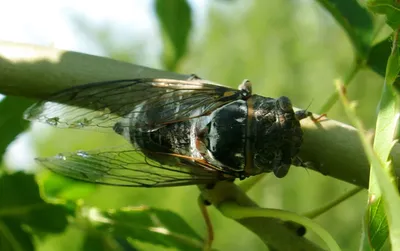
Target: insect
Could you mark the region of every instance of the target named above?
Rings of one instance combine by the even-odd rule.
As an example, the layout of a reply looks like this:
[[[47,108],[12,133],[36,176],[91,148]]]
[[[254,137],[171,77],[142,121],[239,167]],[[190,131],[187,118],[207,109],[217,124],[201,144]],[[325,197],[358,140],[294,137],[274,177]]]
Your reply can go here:
[[[299,121],[309,115],[306,111],[294,112],[289,98],[281,97],[276,99],[252,94],[250,82],[246,80],[240,85],[238,90],[215,84],[194,76],[187,80],[148,78],[110,81],[82,85],[61,91],[35,104],[25,112],[25,119],[47,123],[58,128],[75,128],[118,133],[130,143],[126,146],[94,151],[80,151],[62,154],[52,157],[37,159],[42,165],[59,174],[76,179],[96,183],[120,186],[147,187],[159,187],[202,184],[212,184],[222,180],[242,179],[262,173],[273,172],[279,178],[284,177],[297,156],[303,140],[303,134]]]

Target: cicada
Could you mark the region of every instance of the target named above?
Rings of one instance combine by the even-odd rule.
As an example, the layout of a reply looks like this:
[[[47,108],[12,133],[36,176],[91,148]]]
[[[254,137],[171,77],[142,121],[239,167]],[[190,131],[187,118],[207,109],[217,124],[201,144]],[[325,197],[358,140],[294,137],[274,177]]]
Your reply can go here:
[[[219,181],[241,179],[258,174],[272,172],[280,178],[287,174],[290,166],[296,158],[303,141],[303,134],[299,121],[309,114],[304,111],[294,112],[291,102],[288,98],[283,96],[276,99],[252,94],[250,82],[246,80],[236,89],[223,86],[195,77],[186,80],[151,78],[129,79],[87,84],[70,88],[57,93],[35,104],[25,112],[25,118],[29,120],[43,122],[55,127],[66,128],[88,129],[119,134],[128,141],[126,146],[93,151],[80,151],[62,154],[52,157],[37,159],[42,165],[59,174],[76,179],[96,183],[120,186],[145,187],[159,187],[189,185],[213,184]]]

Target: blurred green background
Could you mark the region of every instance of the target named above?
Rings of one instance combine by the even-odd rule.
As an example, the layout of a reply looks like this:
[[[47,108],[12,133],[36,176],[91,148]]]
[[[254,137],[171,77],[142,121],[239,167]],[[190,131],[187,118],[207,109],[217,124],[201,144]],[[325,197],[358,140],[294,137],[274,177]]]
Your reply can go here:
[[[197,18],[192,27],[186,53],[173,70],[182,73],[194,73],[203,78],[235,88],[245,77],[253,82],[253,92],[264,96],[275,97],[282,95],[290,97],[296,107],[306,108],[310,104],[310,111],[318,111],[334,90],[334,80],[345,76],[349,71],[354,59],[354,53],[350,42],[344,31],[335,21],[316,1],[306,0],[297,1],[277,0],[273,1],[255,0],[248,1],[232,0],[209,1],[199,10],[192,4],[192,16]],[[250,191],[250,197],[263,207],[280,208],[301,213],[317,208],[352,189],[352,185],[304,169],[292,168],[288,176],[278,180],[271,175],[266,177]],[[76,189],[86,203],[104,209],[144,205],[171,210],[185,218],[200,235],[205,236],[205,226],[196,202],[199,193],[196,187],[188,187],[149,189],[96,186],[94,192],[90,192],[91,185],[81,186],[70,184],[61,195],[68,198],[72,194],[71,189]],[[131,39],[127,26],[127,37],[114,35],[110,24],[91,24],[82,13],[69,13],[78,35],[85,37],[106,55],[116,59],[156,68],[164,67],[160,36]],[[124,143],[123,139],[115,135],[100,134],[86,131],[53,129],[48,126],[35,124],[24,137],[34,149],[35,156],[47,156],[82,149],[94,149]],[[319,217],[315,220],[329,231],[344,250],[357,250],[360,240],[362,219],[366,206],[367,194],[363,191]],[[376,116],[376,109],[383,81],[382,77],[370,70],[362,70],[356,76],[348,90],[349,98],[358,101],[358,113],[368,128],[373,128]],[[215,228],[215,248],[222,250],[267,250],[256,236],[235,222],[224,217],[210,206],[211,219]],[[37,240],[38,250],[49,251],[80,250],[86,232],[70,225],[65,233]],[[348,122],[341,107],[337,103],[327,116],[333,119]],[[8,169],[19,169],[13,160],[18,157],[15,152],[8,154],[6,165]],[[136,245],[144,250],[165,250],[165,248],[137,242]],[[49,178],[48,173],[39,167],[35,167],[40,183]],[[149,54],[143,47],[146,40],[154,45],[154,53]],[[322,242],[311,232],[307,236],[323,246]],[[158,27],[153,25],[154,33],[160,32]],[[139,22],[132,26],[141,26]],[[150,14],[156,19],[155,13]]]

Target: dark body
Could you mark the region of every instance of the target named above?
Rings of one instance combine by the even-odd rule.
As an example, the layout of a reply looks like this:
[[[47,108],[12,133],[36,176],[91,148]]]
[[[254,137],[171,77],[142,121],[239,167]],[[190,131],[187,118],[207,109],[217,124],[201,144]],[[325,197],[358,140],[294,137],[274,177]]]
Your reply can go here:
[[[73,153],[64,153],[53,157],[36,159],[42,164],[51,170],[62,175],[85,181],[111,185],[153,187],[198,184],[211,184],[221,180],[247,177],[271,171],[279,178],[285,176],[298,153],[304,136],[299,121],[308,115],[306,111],[294,112],[290,100],[283,96],[276,99],[251,94],[250,82],[246,81],[236,90],[199,79],[182,80],[168,79],[132,79],[95,83],[74,87],[55,94],[47,99],[36,104],[26,111],[25,119],[40,121],[61,128],[88,129],[107,132],[115,132],[127,139],[130,145],[121,147],[91,151],[80,151]]]
[[[170,153],[185,156],[190,156],[195,159],[203,160],[209,164],[216,166],[228,177],[243,178],[265,172],[274,172],[277,177],[286,176],[293,159],[299,151],[302,141],[302,131],[298,120],[291,106],[289,99],[282,97],[278,99],[267,98],[253,94],[250,99],[233,101],[217,109],[208,115],[194,118],[184,121],[172,123],[151,131],[145,131],[137,130],[135,126],[135,119],[130,120],[134,123],[122,130],[115,127],[116,132],[122,135],[150,157],[157,160],[163,164],[169,164],[164,155],[158,155],[153,153]],[[152,117],[151,113],[143,116]],[[192,161],[184,161],[190,165]]]

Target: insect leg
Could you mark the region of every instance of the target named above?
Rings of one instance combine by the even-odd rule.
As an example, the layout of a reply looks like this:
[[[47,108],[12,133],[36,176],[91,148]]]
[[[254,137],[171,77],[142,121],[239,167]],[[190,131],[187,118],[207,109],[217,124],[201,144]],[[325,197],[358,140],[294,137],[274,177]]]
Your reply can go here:
[[[327,114],[323,113],[325,114],[320,115],[316,118],[314,118],[311,114],[310,118],[311,117],[313,122],[319,122],[323,119],[322,118],[326,117],[325,118],[327,117]]]
[[[299,110],[295,112],[295,117],[296,115],[297,120],[300,120],[299,121],[305,118],[309,117],[315,122],[320,122],[322,118],[326,117],[328,115],[324,114],[320,115],[319,116],[315,118],[312,113],[306,110]]]
[[[308,161],[303,161],[300,157],[296,156],[293,160],[293,161],[292,165],[296,166],[303,167],[307,170],[308,169],[312,169],[320,173],[325,176],[329,174],[325,169],[324,171],[323,165],[314,162]]]
[[[296,115],[297,120],[299,120],[299,121],[308,117],[312,117],[312,113],[306,110],[299,110],[295,112],[295,117]]]
[[[293,165],[295,166],[308,167],[307,163],[303,161],[300,157],[297,156],[293,159],[292,164]]]
[[[206,224],[207,232],[207,236],[204,244],[203,251],[207,251],[211,250],[213,239],[214,241],[214,233],[212,223],[206,206],[208,206],[212,204],[210,202],[206,200],[200,195],[198,198],[198,204],[200,208],[201,212]]]

